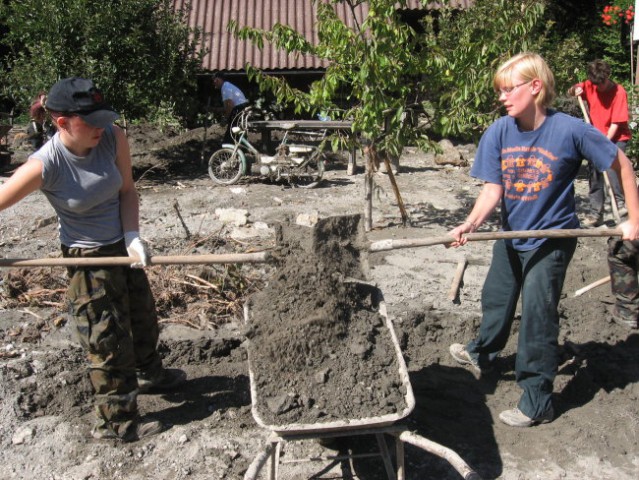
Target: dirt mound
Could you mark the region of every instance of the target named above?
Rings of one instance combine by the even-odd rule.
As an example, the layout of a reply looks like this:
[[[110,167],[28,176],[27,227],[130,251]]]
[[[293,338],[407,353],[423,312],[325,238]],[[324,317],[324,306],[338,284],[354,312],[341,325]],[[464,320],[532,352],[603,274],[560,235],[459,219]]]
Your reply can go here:
[[[61,413],[65,415],[78,415],[89,403],[92,395],[91,388],[87,375],[85,354],[80,348],[68,348],[55,353],[49,352],[37,352],[18,359],[12,360],[3,365],[3,376],[7,384],[7,390],[14,390],[17,394],[12,398],[16,414],[23,419],[32,418]],[[14,383],[13,389],[9,386]]]
[[[266,287],[251,297],[249,304],[249,358],[256,392],[255,407],[262,421],[269,425],[314,424],[335,421],[348,421],[398,414],[408,409],[405,397],[407,391],[400,375],[400,368],[390,332],[379,307],[381,293],[369,284],[357,282],[367,280],[362,252],[363,230],[359,216],[334,217],[321,221],[312,229],[292,225],[282,228],[277,247],[287,253]]]

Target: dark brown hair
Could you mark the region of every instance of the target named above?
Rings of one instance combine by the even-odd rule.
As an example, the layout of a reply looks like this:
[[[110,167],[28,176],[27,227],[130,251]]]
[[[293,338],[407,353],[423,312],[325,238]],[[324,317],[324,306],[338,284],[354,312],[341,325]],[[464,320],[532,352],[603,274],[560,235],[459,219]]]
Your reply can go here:
[[[600,59],[596,59],[588,65],[588,78],[593,84],[597,85],[605,82],[609,78],[611,71],[611,69],[608,63]]]

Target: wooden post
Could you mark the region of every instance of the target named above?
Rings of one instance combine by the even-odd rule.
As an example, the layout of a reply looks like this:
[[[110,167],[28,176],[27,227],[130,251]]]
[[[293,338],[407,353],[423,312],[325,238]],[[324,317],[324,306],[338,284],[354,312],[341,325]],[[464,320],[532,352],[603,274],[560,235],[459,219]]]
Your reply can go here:
[[[457,267],[449,292],[448,297],[450,301],[455,301],[458,295],[459,290],[463,280],[463,276],[466,268],[468,264],[468,259],[465,257],[459,261]]]
[[[366,232],[372,230],[372,208],[373,186],[373,170],[370,155],[367,155],[365,164],[364,187],[365,204],[364,205],[364,226]]]
[[[357,164],[356,160],[357,148],[353,146],[349,148],[348,159],[347,171],[347,175],[352,176],[350,175],[355,175],[357,170]]]

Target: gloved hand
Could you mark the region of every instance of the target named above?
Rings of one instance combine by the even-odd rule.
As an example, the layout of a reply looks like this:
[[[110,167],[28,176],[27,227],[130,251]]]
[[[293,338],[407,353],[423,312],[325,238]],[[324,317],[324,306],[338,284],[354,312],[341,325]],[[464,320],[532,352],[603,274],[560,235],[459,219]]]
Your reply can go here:
[[[146,246],[140,238],[138,231],[127,231],[124,235],[125,243],[129,257],[135,258],[137,261],[131,264],[132,268],[141,268],[148,265],[149,257]]]

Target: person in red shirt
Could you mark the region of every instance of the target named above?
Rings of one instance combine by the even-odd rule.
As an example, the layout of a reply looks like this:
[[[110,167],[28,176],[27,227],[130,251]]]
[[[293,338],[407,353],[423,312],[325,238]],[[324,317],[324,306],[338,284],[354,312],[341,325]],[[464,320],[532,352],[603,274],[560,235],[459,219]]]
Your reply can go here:
[[[610,80],[611,68],[605,61],[597,59],[588,65],[588,80],[574,85],[567,91],[569,96],[581,96],[588,103],[590,120],[594,126],[625,152],[626,146],[631,137],[631,132],[628,125],[629,117],[627,95],[624,87]],[[589,161],[589,186],[590,212],[583,223],[586,226],[597,226],[603,223],[603,217],[605,193],[605,185],[603,173],[597,171]],[[626,215],[626,210],[623,206],[623,197],[617,176],[614,171],[608,170],[607,172],[621,216]]]

